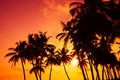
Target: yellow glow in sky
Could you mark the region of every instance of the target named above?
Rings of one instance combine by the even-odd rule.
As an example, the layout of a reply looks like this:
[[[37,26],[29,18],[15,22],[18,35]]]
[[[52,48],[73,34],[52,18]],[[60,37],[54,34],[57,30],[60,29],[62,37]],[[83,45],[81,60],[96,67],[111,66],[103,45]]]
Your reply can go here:
[[[71,62],[71,65],[77,66],[78,64],[78,60],[77,59],[73,59]]]

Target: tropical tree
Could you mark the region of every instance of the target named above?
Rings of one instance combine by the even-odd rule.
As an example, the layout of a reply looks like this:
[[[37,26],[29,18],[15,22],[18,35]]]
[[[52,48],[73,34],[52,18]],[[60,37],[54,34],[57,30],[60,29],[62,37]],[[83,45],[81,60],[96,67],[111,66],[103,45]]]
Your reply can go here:
[[[36,77],[36,80],[38,79],[38,76],[40,80],[42,80],[42,72],[46,71],[44,70],[45,68],[43,60],[39,57],[40,58],[38,58],[35,60],[36,62],[32,68],[31,67],[30,73],[34,72]]]
[[[39,32],[39,34],[30,34],[28,37],[28,43],[26,51],[27,55],[27,57],[26,57],[28,61],[32,63],[33,67],[30,71],[30,73],[34,72],[36,77],[36,80],[38,80],[38,76],[40,80],[42,80],[42,75],[41,77],[42,73],[43,71],[44,73],[45,65],[45,60],[48,56],[48,52],[50,54],[54,53],[51,51],[56,47],[54,45],[50,44],[48,44],[48,41],[50,37],[47,37],[46,35],[46,31],[45,33]]]
[[[85,55],[88,59],[91,71],[92,77],[93,80],[94,80],[93,66],[95,66],[96,71],[98,76],[97,79],[100,80],[99,74],[98,72],[98,68],[97,68],[99,64],[102,64],[104,67],[106,64],[106,68],[110,66],[107,65],[111,65],[113,64],[108,61],[111,54],[111,45],[114,41],[116,37],[120,36],[119,34],[120,30],[119,14],[117,14],[118,18],[114,15],[119,9],[115,4],[113,0],[111,0],[108,2],[107,3],[102,1],[103,0],[85,0],[84,3],[76,2],[71,3],[70,5],[72,8],[70,11],[72,18],[71,20],[67,22],[67,24],[62,23],[63,25],[63,33],[58,34],[57,36],[60,39],[64,38],[64,44],[66,45],[69,40],[73,45],[74,47],[73,49],[75,50],[77,57],[78,55],[79,64],[80,64],[80,60],[84,58],[85,57],[80,57],[83,55],[80,55],[85,53]],[[86,77],[84,71],[83,66],[80,65],[80,67],[81,67],[84,79],[85,80],[86,80]],[[114,63],[117,63],[116,59],[112,59],[116,62]],[[116,75],[114,69],[113,71],[114,75]],[[104,57],[103,61],[101,61],[99,60],[103,58]],[[117,76],[115,76],[114,79],[117,79]],[[107,56],[104,56],[105,55]],[[106,62],[103,62],[104,61]]]
[[[26,41],[20,41],[16,43],[16,47],[14,48],[9,48],[9,50],[13,51],[11,52],[6,54],[5,57],[10,57],[9,62],[13,62],[14,65],[16,65],[16,64],[20,59],[22,66],[24,78],[24,80],[26,80],[25,71],[24,65],[25,63],[25,56],[27,55],[25,55]]]
[[[50,52],[48,53],[46,58],[47,58],[45,61],[46,66],[49,66],[49,64],[51,68],[50,69],[49,80],[51,80],[52,70],[52,65],[57,65],[58,63],[57,59],[55,58],[58,56],[55,51],[55,46],[51,45],[51,47],[48,51]]]
[[[37,80],[38,80],[38,74],[37,74],[39,67],[38,69],[38,65],[36,68],[36,60],[37,58],[36,51],[34,43],[35,42],[34,37],[34,35],[33,34],[29,34],[28,37],[28,41],[26,49],[26,58],[28,61],[29,63],[30,61],[30,65],[31,63],[33,67],[30,71],[30,73],[34,72],[36,79]]]
[[[70,62],[72,59],[70,54],[68,54],[69,50],[64,47],[62,49],[58,49],[56,52],[60,55],[57,57],[57,59],[59,62],[59,64],[63,63],[64,70],[68,79],[69,80],[70,80],[70,76],[69,78],[65,65],[66,63],[70,63]]]

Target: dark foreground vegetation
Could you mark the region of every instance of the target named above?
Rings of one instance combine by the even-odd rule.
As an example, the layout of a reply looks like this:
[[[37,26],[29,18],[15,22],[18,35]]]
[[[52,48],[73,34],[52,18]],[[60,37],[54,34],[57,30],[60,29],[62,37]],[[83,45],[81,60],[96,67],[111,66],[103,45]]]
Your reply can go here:
[[[16,64],[20,59],[22,65],[24,77],[24,80],[26,80],[24,65],[27,60],[33,67],[30,71],[31,74],[32,72],[35,74],[36,80],[42,80],[42,72],[44,72],[46,67],[49,65],[51,66],[50,70],[49,79],[50,80],[51,80],[52,71],[52,65],[63,65],[66,75],[68,78],[68,80],[70,80],[66,70],[65,64],[70,62],[74,56],[76,56],[78,60],[79,64],[78,65],[82,72],[84,80],[91,80],[88,76],[86,67],[90,67],[91,74],[92,80],[116,80],[120,80],[120,61],[115,54],[119,54],[119,50],[118,53],[113,53],[111,46],[114,43],[115,39],[120,37],[120,1],[116,2],[115,1],[115,0],[106,1],[98,0],[84,0],[84,3],[77,2],[73,2],[70,4],[71,10],[70,8],[70,13],[72,17],[67,23],[61,22],[63,28],[62,32],[57,34],[56,38],[59,40],[64,40],[64,44],[62,49],[57,49],[56,50],[57,46],[48,43],[48,42],[51,37],[46,37],[46,31],[45,33],[41,32],[37,34],[29,34],[28,36],[28,40],[26,41],[20,41],[16,43],[16,47],[14,48],[9,48],[12,52],[9,53],[4,56],[6,57],[10,57],[9,62],[13,62],[15,66]],[[68,47],[67,48],[68,43],[72,44],[73,48],[72,52],[69,52]],[[101,74],[98,66],[100,66],[102,71]],[[115,44],[120,44],[119,42]]]

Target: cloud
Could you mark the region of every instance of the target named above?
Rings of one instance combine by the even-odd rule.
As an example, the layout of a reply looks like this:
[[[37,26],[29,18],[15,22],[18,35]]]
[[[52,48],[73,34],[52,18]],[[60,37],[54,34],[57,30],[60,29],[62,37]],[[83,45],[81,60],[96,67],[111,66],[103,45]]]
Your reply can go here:
[[[63,0],[59,1],[61,0],[45,0],[42,2],[46,5],[45,6],[42,10],[44,15],[46,16],[51,14],[52,13],[58,14],[62,13],[67,14],[69,13],[69,3]]]

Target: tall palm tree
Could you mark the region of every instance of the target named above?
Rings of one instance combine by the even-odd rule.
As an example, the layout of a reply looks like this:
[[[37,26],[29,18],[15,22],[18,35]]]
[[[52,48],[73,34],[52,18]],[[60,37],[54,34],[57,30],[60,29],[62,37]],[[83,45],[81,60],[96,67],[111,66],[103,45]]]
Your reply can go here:
[[[47,59],[45,61],[46,66],[49,66],[49,64],[51,68],[50,69],[49,80],[51,80],[52,71],[52,67],[53,63],[55,65],[59,64],[57,63],[58,61],[56,59],[57,55],[55,51],[55,46],[51,45],[51,46],[52,47],[47,50],[49,51],[47,55]]]
[[[70,76],[69,78],[65,65],[65,64],[70,62],[72,59],[70,54],[68,54],[69,50],[64,47],[62,49],[58,49],[57,52],[59,55],[57,58],[60,63],[59,64],[63,63],[64,70],[68,79],[69,80],[70,80]]]
[[[29,63],[30,61],[30,65],[31,63],[33,67],[30,71],[30,73],[34,72],[36,79],[37,80],[38,80],[38,76],[37,72],[38,70],[38,66],[36,70],[36,63],[35,62],[37,58],[38,57],[34,55],[36,54],[35,50],[36,52],[34,44],[35,40],[34,39],[34,35],[33,34],[29,34],[28,37],[28,41],[26,49],[26,58],[28,61]]]
[[[38,75],[40,79],[41,80],[42,80],[42,72],[44,72],[45,66],[45,58],[49,55],[47,54],[52,52],[51,51],[55,46],[51,44],[48,44],[48,41],[50,37],[47,37],[46,35],[46,31],[45,33],[39,32],[39,34],[30,34],[28,37],[28,41],[27,52],[26,52],[28,56],[28,58],[27,56],[28,61],[32,62],[33,67],[30,72],[30,73],[34,71],[36,78],[36,80],[38,80]]]
[[[5,57],[10,57],[9,62],[13,62],[14,65],[16,65],[16,64],[20,59],[22,66],[24,78],[24,80],[26,80],[25,71],[24,65],[25,63],[25,52],[24,51],[26,47],[26,42],[24,41],[20,41],[16,43],[16,47],[14,48],[9,48],[9,50],[13,51],[5,55]]]
[[[74,49],[76,50],[72,53],[72,57],[78,56],[77,57],[79,63],[78,66],[78,68],[79,66],[82,71],[83,76],[84,80],[89,80],[88,73],[87,75],[86,67],[89,67],[87,66],[88,62],[88,61],[86,53],[83,51],[77,51],[77,49]],[[76,46],[76,48],[77,48],[77,47]]]
[[[79,54],[84,54],[79,52],[81,51],[85,52],[88,58],[89,63],[90,65],[92,77],[93,80],[94,78],[93,69],[91,65],[97,64],[96,65],[96,72],[98,72],[97,69],[98,64],[100,64],[99,60],[103,57],[105,58],[105,56],[102,54],[105,54],[107,58],[109,54],[110,56],[110,44],[114,42],[115,37],[120,36],[119,32],[120,32],[119,14],[117,14],[117,18],[114,14],[116,14],[115,10],[116,11],[119,11],[119,8],[115,8],[117,7],[113,2],[115,1],[111,0],[107,4],[101,0],[85,0],[84,3],[74,2],[69,5],[72,6],[73,6],[71,10],[70,11],[72,18],[71,20],[66,23],[68,24],[63,24],[63,33],[58,34],[57,37],[59,37],[59,39],[61,39],[63,38],[66,45],[66,42],[70,41],[73,45],[78,57],[80,63],[81,55]],[[103,43],[102,43],[102,40],[106,40],[105,41],[106,46],[102,46]],[[86,80],[86,78],[83,70],[82,70],[84,78]],[[105,62],[101,63],[104,64],[108,65],[109,64],[108,62],[104,63]],[[99,52],[96,50],[100,48],[100,52]],[[116,7],[111,7],[110,5],[114,6]],[[100,77],[97,78],[100,80]],[[101,56],[101,57],[98,56],[102,55]],[[104,59],[106,60],[108,58]],[[96,74],[99,75],[99,73]],[[98,54],[99,53],[101,54]],[[82,66],[81,67],[82,69]]]
[[[37,80],[38,78],[38,76],[40,80],[42,80],[42,72],[46,71],[44,70],[45,68],[43,60],[41,58],[37,58],[36,61],[36,62],[32,68],[31,67],[30,73],[34,72]]]

